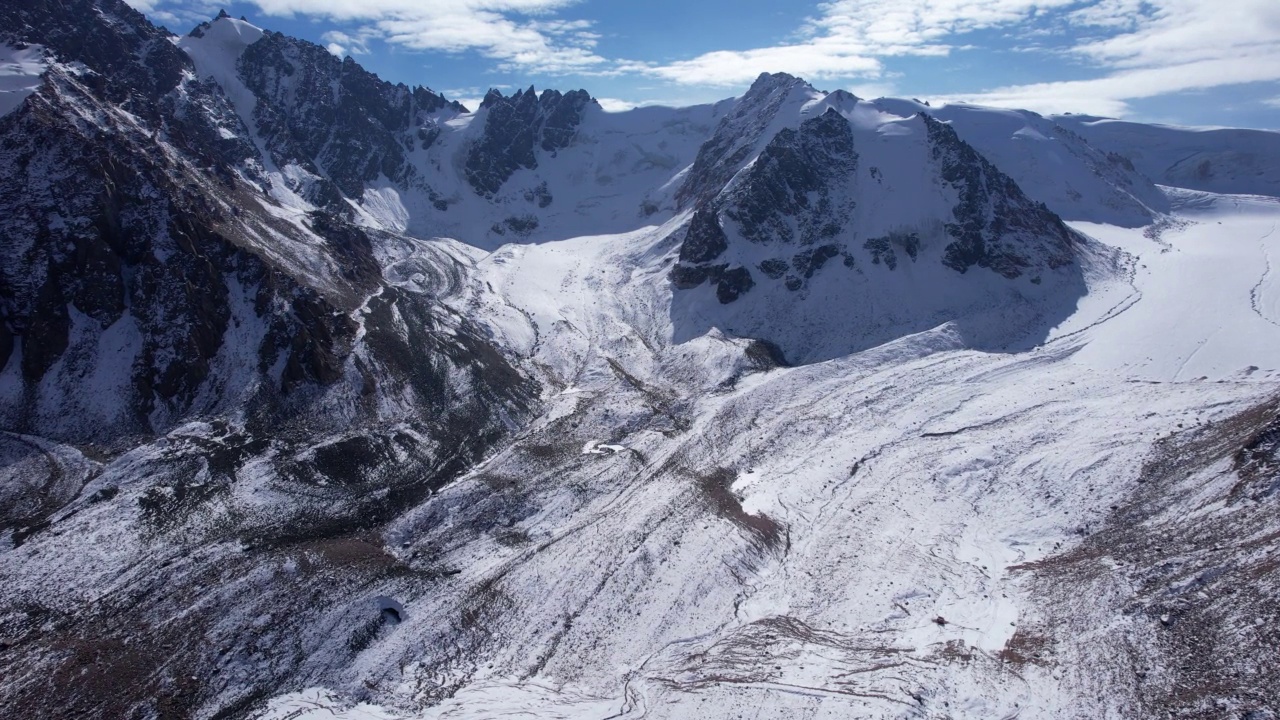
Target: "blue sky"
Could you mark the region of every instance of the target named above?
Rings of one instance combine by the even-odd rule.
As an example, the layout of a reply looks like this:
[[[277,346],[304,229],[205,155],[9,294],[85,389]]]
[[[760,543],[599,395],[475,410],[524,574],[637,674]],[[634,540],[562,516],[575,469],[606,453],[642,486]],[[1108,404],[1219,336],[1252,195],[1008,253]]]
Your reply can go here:
[[[1180,124],[1280,128],[1280,0],[832,0],[828,2],[784,2],[777,0],[556,0],[253,0],[223,4],[204,0],[128,0],[158,23],[180,33],[223,8],[260,26],[315,41],[392,81],[426,85],[472,105],[490,87],[586,88],[609,109],[641,104],[692,104],[737,95],[762,71],[785,71],[804,77],[821,89],[844,88],[864,97],[891,95],[938,101],[967,101],[1048,112],[1076,112]]]

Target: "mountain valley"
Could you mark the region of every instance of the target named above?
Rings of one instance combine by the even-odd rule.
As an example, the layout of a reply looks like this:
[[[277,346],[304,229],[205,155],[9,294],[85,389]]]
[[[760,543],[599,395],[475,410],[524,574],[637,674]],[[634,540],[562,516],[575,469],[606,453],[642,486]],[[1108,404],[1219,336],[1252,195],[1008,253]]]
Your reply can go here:
[[[14,69],[0,84],[0,716],[420,720],[431,718],[1277,718],[1280,703],[1280,282],[1271,265],[1280,254],[1280,132],[1199,129],[825,92],[790,74],[764,74],[740,97],[700,106],[605,112],[586,90],[493,92],[471,109],[427,88],[391,84],[319,46],[222,15],[178,38],[118,0],[37,0],[0,6],[0,57]]]

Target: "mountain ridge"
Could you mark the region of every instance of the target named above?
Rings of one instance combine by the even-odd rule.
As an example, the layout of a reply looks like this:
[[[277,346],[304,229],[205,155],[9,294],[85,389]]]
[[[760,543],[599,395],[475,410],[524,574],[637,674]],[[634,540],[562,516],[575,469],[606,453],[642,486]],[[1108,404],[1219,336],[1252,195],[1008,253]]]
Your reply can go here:
[[[391,84],[318,46],[221,15],[179,39],[117,0],[39,0],[0,7],[4,51],[40,53],[38,85],[0,118],[0,515],[0,714],[26,717],[425,718],[536,713],[569,717],[1163,717],[1238,717],[1276,706],[1280,672],[1267,652],[1275,643],[1276,409],[1280,391],[1280,286],[1270,272],[1277,201],[1155,185],[1142,170],[1160,168],[1172,140],[1134,161],[1060,117],[824,93],[790,74],[764,74],[742,97],[704,106],[606,113],[586,91],[493,93],[472,113],[426,88]],[[1244,177],[1218,149],[1208,179]]]

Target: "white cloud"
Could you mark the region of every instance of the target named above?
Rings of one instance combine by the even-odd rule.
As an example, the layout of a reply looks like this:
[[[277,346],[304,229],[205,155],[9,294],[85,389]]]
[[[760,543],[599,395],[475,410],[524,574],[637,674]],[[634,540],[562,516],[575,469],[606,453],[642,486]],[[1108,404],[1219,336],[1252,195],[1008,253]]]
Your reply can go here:
[[[327,49],[333,54],[339,57],[366,55],[370,52],[368,42],[374,37],[374,33],[364,30],[352,34],[337,30],[331,30],[322,34],[321,39],[327,43]]]
[[[704,54],[692,59],[663,65],[639,67],[640,71],[682,84],[693,85],[736,86],[748,83],[763,72],[786,72],[816,81],[826,79],[881,75],[883,67],[879,60],[866,54],[861,48],[816,43],[780,46],[742,51],[718,51]]]
[[[181,33],[202,22],[208,20],[216,14],[219,7],[214,0],[185,0],[178,2],[171,0],[125,0],[128,5],[147,15],[151,21],[168,27],[171,31]]]
[[[601,108],[607,112],[622,112],[633,109],[640,106],[641,104],[621,99],[601,97],[596,99]]]
[[[1069,21],[1073,24],[1104,28],[1129,29],[1133,27],[1142,12],[1144,0],[1100,0],[1100,1],[1075,10],[1069,15]]]
[[[373,36],[413,49],[453,53],[473,51],[496,61],[499,69],[525,71],[533,69],[551,74],[586,71],[606,65],[607,60],[592,51],[600,36],[591,31],[590,22],[560,20],[549,15],[574,4],[578,0],[250,0],[268,15],[307,15],[357,23],[365,42]],[[331,51],[360,51],[364,45],[329,38]]]
[[[1193,61],[1251,57],[1275,52],[1280,46],[1280,3],[1270,0],[1149,0],[1143,4],[1144,12],[1134,15],[1130,29],[1105,38],[1083,43],[1074,51],[1102,65],[1123,68],[1164,67]]]
[[[1105,74],[1089,79],[1004,87],[982,92],[954,95],[953,99],[1055,112],[1069,111],[1118,116],[1129,114],[1129,101],[1175,93],[1248,83],[1280,80],[1280,4],[1272,0],[1147,0],[1139,7],[1127,0],[1105,0],[1067,15],[1067,22],[1092,27],[1123,28],[1107,37],[1087,40],[1069,50]]]
[[[1230,84],[1280,79],[1280,51],[1257,63],[1241,64],[1232,59],[1208,60],[1166,67],[1120,71],[1095,79],[1042,83],[1006,87],[975,93],[950,95],[940,99],[1036,110],[1042,112],[1081,112],[1098,115],[1123,116],[1130,112],[1128,101],[1187,91],[1200,90]]]
[[[808,30],[817,37],[840,38],[861,44],[870,52],[884,56],[911,54],[935,55],[951,50],[950,38],[974,31],[1018,24],[1047,11],[1079,4],[1079,0],[838,0],[821,5],[823,15],[808,22]]]
[[[682,84],[732,86],[744,85],[761,72],[786,71],[815,81],[882,78],[890,58],[905,56],[944,56],[964,49],[964,35],[981,30],[1000,30],[1009,38],[1029,37],[1057,39],[1056,50],[1033,49],[1059,58],[1065,67],[1094,78],[1001,87],[943,98],[1059,112],[1070,111],[1112,115],[1127,114],[1131,100],[1228,85],[1280,79],[1280,2],[1273,0],[836,0],[819,5],[819,15],[804,21],[797,41],[764,48],[712,52],[679,62],[640,66],[637,70]]]
[[[1264,105],[1275,108],[1280,108],[1280,96],[1277,97],[1266,99],[1262,101]]]
[[[735,86],[748,82],[762,72],[789,72],[813,81],[880,77],[884,72],[883,58],[902,56],[944,56],[959,48],[950,43],[955,35],[1021,22],[1046,9],[1073,5],[1080,0],[839,0],[819,5],[820,14],[803,22],[799,41],[749,50],[710,52],[688,60],[642,67],[645,72],[682,84]]]

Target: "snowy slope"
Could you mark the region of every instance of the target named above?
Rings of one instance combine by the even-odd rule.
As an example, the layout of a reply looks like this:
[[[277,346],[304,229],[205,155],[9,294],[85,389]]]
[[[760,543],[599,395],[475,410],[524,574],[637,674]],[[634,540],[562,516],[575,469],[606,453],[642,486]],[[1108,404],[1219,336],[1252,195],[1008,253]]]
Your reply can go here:
[[[824,93],[789,75],[764,75],[745,96],[713,105],[604,113],[584,91],[493,93],[471,113],[426,88],[391,85],[313,45],[222,16],[176,39],[118,0],[37,0],[0,6],[6,29],[43,54],[11,58],[40,89],[0,119],[0,454],[0,716],[389,719],[504,717],[630,718],[1264,718],[1280,705],[1280,590],[1275,553],[1280,530],[1280,289],[1276,200],[1150,185],[1139,162],[1060,117]],[[1212,136],[1231,152],[1252,152],[1239,135]]]
[[[1133,282],[1143,301],[1107,323],[1107,341],[1095,343],[1080,352],[1080,358],[1108,372],[1164,382],[1243,378],[1270,366],[1269,358],[1280,352],[1274,331],[1280,327],[1280,304],[1273,267],[1280,240],[1276,232],[1280,201],[1252,196],[1216,196],[1191,192],[1171,193],[1181,208],[1175,220],[1140,234],[1103,225],[1078,223],[1076,228],[1140,258],[1134,268]],[[1159,352],[1143,352],[1143,348],[1159,348]]]
[[[729,333],[768,340],[791,362],[810,362],[844,355],[952,321],[970,347],[1005,348],[1031,342],[1070,313],[1084,288],[1077,256],[1087,252],[1083,238],[1073,237],[1056,216],[1024,197],[1013,182],[984,160],[945,126],[922,115],[903,117],[838,110],[822,98],[806,104],[798,130],[783,129],[716,195],[707,193],[682,234],[680,261],[671,274],[679,292],[671,311],[679,339],[697,336],[714,327]]]
[[[1162,125],[1150,125],[1082,115],[1054,116],[1054,121],[1073,130],[1104,151],[1117,153],[1131,160],[1135,167],[1157,183],[1188,189],[1222,193],[1280,196],[1280,132],[1229,128],[1193,128]]]
[[[0,46],[0,116],[6,115],[14,109],[39,86],[41,76],[47,65],[43,58],[41,48],[34,46],[19,48],[5,44]]]
[[[1131,257],[1132,278],[1092,274],[1087,300],[1034,351],[976,353],[947,324],[854,355],[796,368],[725,364],[734,342],[709,336],[680,343],[669,320],[645,311],[672,301],[657,279],[671,252],[662,250],[663,230],[506,249],[475,268],[495,291],[495,330],[524,345],[562,389],[523,440],[388,529],[385,541],[413,567],[420,548],[438,548],[432,561],[464,569],[456,582],[398,595],[409,619],[367,652],[341,682],[350,694],[372,682],[394,705],[431,703],[417,712],[378,704],[355,707],[342,695],[313,690],[275,698],[261,717],[456,718],[528,714],[541,717],[735,717],[744,712],[796,717],[1146,717],[1167,706],[1214,716],[1259,707],[1252,675],[1204,696],[1168,696],[1191,668],[1166,661],[1170,599],[1140,589],[1170,566],[1116,545],[1127,561],[1090,560],[1087,598],[1062,590],[1062,573],[1121,527],[1111,513],[1164,479],[1146,459],[1219,428],[1230,428],[1280,390],[1279,329],[1256,315],[1252,304],[1275,284],[1261,259],[1280,246],[1265,228],[1280,218],[1276,203],[1203,197],[1157,238],[1135,230],[1080,225]],[[1134,324],[1175,321],[1165,307],[1176,287],[1181,306],[1249,324],[1241,334],[1194,322],[1177,325],[1177,338],[1133,342]],[[1232,469],[1210,464],[1202,470],[1206,496],[1160,496],[1168,508],[1228,514]],[[420,642],[449,626],[468,652]],[[617,450],[588,453],[602,441]],[[1244,563],[1266,561],[1242,550]]]
[[[1169,208],[1168,201],[1146,176],[1136,171],[1126,158],[1094,147],[1059,118],[1047,118],[1028,111],[1006,110],[962,104],[950,104],[934,109],[908,101],[880,99],[870,105],[900,114],[922,111],[951,124],[961,136],[1012,177],[1029,196],[1043,202],[1067,220],[1083,220],[1127,227],[1145,226]]]
[[[625,232],[671,216],[677,177],[709,134],[725,107],[725,103],[676,109],[659,107],[640,108],[622,113],[607,113],[594,104],[586,108],[572,144],[539,161],[538,168],[517,170],[492,198],[479,195],[462,176],[463,159],[485,124],[487,109],[444,124],[445,131],[429,150],[419,150],[414,162],[433,171],[432,187],[448,208],[441,210],[423,196],[403,193],[398,196],[407,210],[409,234],[452,237],[489,249],[511,242],[538,242],[604,232]]]
[[[238,77],[237,63],[247,47],[263,37],[263,30],[247,22],[222,15],[209,24],[199,36],[189,35],[178,41],[178,45],[193,59],[198,73],[212,78],[220,84],[241,110],[243,117],[252,117],[252,99]]]

